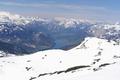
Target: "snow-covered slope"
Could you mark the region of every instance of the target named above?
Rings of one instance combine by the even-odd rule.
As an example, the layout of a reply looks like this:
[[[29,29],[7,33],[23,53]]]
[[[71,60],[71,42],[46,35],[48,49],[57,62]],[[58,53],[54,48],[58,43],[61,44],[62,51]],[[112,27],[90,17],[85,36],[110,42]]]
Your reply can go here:
[[[3,57],[8,57],[12,56],[10,57],[14,56],[15,56],[15,55],[7,53],[8,52],[0,51],[0,58]]]
[[[87,38],[78,46],[72,49],[67,51],[59,50],[52,50],[42,51],[29,55],[20,56],[8,57],[0,58],[0,80],[103,80],[107,79],[112,80],[119,80],[120,78],[119,76],[120,72],[119,73],[120,67],[120,45],[117,44],[113,41],[109,42],[106,40],[95,38],[94,37],[92,38],[88,37],[90,38]]]

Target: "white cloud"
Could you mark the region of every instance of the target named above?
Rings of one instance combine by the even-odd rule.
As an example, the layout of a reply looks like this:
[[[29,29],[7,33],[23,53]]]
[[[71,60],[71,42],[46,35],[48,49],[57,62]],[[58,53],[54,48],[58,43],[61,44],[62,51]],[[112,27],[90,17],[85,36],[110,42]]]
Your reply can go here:
[[[28,3],[30,4],[25,3],[21,3],[9,2],[0,2],[1,5],[10,6],[14,6],[23,7],[27,7],[38,8],[42,8],[40,7],[45,8],[57,8],[70,9],[90,9],[97,10],[95,9],[99,10],[103,10],[106,8],[102,7],[90,6],[74,5],[63,4],[53,3],[37,3],[39,4],[36,3],[32,4]]]

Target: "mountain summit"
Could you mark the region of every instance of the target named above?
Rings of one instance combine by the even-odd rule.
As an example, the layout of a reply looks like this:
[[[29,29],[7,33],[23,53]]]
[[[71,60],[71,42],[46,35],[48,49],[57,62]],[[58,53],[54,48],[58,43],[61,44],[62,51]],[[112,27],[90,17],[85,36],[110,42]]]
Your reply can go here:
[[[24,25],[30,22],[29,21],[29,20],[21,16],[16,14],[12,14],[8,12],[0,12],[0,23],[13,23],[19,25],[21,24]]]

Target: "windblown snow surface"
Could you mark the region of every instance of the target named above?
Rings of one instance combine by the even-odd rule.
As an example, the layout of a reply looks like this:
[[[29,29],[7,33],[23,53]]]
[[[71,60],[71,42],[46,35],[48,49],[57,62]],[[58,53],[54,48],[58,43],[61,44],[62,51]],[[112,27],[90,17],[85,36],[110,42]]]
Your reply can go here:
[[[87,38],[78,46],[72,49],[67,51],[61,50],[53,50],[41,51],[33,54],[21,56],[17,56],[7,57],[0,58],[0,80],[120,80],[120,75],[119,77],[120,71],[120,46],[116,43],[112,41],[108,42],[107,40],[99,39],[94,37],[90,38],[91,37]]]

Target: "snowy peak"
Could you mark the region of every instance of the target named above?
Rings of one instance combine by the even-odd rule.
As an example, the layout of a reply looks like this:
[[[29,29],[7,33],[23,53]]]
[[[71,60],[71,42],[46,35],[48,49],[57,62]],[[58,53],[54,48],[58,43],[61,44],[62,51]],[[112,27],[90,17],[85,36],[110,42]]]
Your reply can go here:
[[[116,24],[107,24],[103,25],[106,27],[103,28],[108,29],[113,29],[117,31],[119,31],[120,29],[120,23],[118,22],[114,23]]]
[[[20,15],[16,15],[15,13],[15,15],[11,14],[8,12],[0,12],[0,21],[3,22],[1,21],[5,22],[10,21],[18,20],[22,17]]]
[[[78,19],[72,18],[55,18],[55,20],[59,22],[59,25],[61,25],[65,27],[66,28],[72,27],[76,27],[76,26],[84,23],[85,24],[90,23],[88,24],[92,23],[91,24],[93,23],[87,20]]]
[[[64,26],[65,28],[74,27],[78,26],[82,24],[90,24],[98,27],[99,26],[104,26],[105,28],[106,29],[115,28],[119,30],[120,30],[120,23],[118,22],[117,22],[114,24],[100,24],[102,25],[98,24],[96,24],[98,23],[93,21],[87,20],[86,20],[78,18],[62,18],[58,17],[51,19],[46,18],[45,20],[45,18],[35,17],[24,17],[17,14],[13,14],[9,12],[3,12],[5,11],[1,12],[0,13],[0,23],[14,23],[19,25],[20,24],[24,24],[24,25],[29,23],[33,21],[43,22],[47,24],[47,23],[51,24],[49,23],[56,23],[57,21],[57,25]]]
[[[88,37],[88,38],[85,38],[85,40],[80,45],[75,48],[72,49],[77,49],[77,48],[98,48],[98,47],[101,47],[101,46],[104,47],[104,46],[106,47],[106,46],[110,46],[110,47],[113,46],[116,44],[114,41],[111,41],[111,43],[110,42],[108,42],[108,40],[104,40],[104,39],[99,39],[95,37]],[[110,46],[111,45],[111,46]]]
[[[92,23],[90,21],[86,20],[79,19],[69,18],[56,18],[50,19],[46,18],[48,19],[37,17],[24,17],[16,14],[12,14],[8,12],[0,12],[0,23],[14,23],[19,25],[20,24],[24,24],[24,25],[34,21],[43,22],[47,24],[47,23],[51,24],[49,23],[54,23],[58,22],[58,25],[63,26],[66,28],[71,27],[76,27],[76,25],[78,25],[82,23]]]
[[[25,24],[30,23],[28,22],[30,21],[25,18],[21,16],[16,14],[12,14],[8,12],[0,12],[0,23],[10,23],[19,24],[17,25],[21,24]]]
[[[59,25],[62,25],[66,27],[66,28],[71,27],[75,27],[76,24],[80,24],[80,20],[76,20],[71,18],[72,19],[59,18],[58,18],[55,20],[59,21]]]
[[[0,12],[0,17],[4,17],[2,18],[7,17],[11,19],[18,19],[22,16],[16,14],[14,15],[8,12]]]

